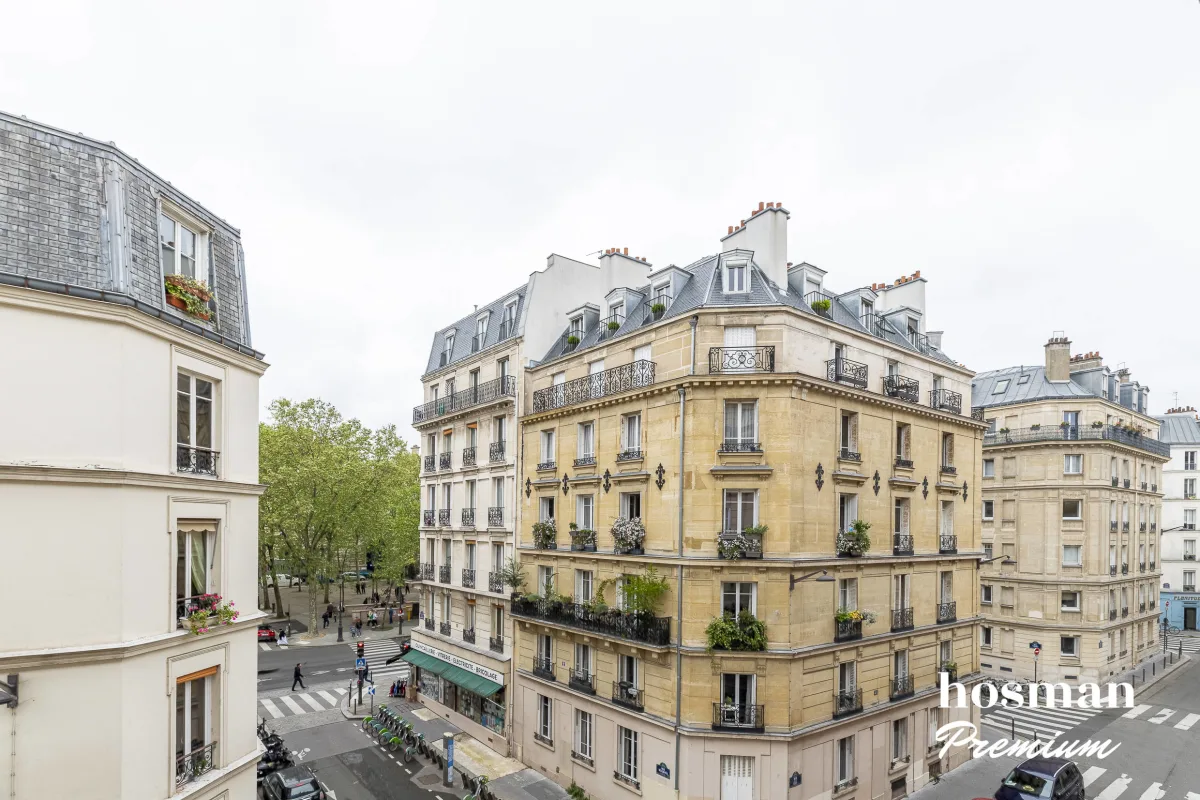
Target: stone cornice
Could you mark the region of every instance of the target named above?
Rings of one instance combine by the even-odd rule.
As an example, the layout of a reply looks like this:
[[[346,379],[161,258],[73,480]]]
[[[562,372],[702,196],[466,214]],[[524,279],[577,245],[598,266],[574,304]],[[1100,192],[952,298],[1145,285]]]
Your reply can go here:
[[[98,485],[120,485],[167,489],[250,495],[261,495],[267,486],[260,484],[253,484],[179,475],[147,473],[124,470],[4,464],[0,464],[0,481],[85,484]]]

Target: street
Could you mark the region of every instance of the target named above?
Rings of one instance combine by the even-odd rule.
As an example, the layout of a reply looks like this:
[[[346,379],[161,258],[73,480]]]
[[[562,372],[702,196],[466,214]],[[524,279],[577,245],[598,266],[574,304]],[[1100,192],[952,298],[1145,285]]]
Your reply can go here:
[[[1144,689],[1135,690],[1135,708],[1109,709],[1073,717],[1056,710],[1039,710],[1042,729],[1061,729],[1057,742],[1110,741],[1119,747],[1106,758],[1082,757],[1075,759],[1085,780],[1087,797],[1102,800],[1197,800],[1200,796],[1200,761],[1193,758],[1200,744],[1200,660],[1191,657],[1169,675]],[[993,795],[1008,772],[1024,758],[978,758],[949,773],[938,784],[929,784],[911,796],[920,800],[959,800]],[[978,736],[991,742],[1007,736],[1007,732],[985,723]]]

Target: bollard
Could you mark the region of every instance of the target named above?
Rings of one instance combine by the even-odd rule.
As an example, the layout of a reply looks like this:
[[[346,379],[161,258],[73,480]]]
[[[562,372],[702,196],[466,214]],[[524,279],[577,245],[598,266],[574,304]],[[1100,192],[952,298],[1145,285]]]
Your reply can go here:
[[[1153,661],[1151,665],[1152,669],[1152,677],[1155,673],[1155,668],[1156,666]]]
[[[1011,720],[1012,728],[1012,732],[1011,737],[1012,741],[1016,741],[1017,737],[1015,731],[1015,716]]]
[[[1144,684],[1146,680],[1145,675],[1145,670],[1144,666],[1142,672],[1142,676],[1143,684]]]

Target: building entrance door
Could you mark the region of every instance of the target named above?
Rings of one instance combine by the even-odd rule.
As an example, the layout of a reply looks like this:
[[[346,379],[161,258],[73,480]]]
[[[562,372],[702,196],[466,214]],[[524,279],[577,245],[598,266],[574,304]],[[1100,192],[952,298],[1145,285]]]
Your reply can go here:
[[[1184,629],[1189,630],[1197,630],[1197,608],[1193,607],[1185,607],[1184,612]]]

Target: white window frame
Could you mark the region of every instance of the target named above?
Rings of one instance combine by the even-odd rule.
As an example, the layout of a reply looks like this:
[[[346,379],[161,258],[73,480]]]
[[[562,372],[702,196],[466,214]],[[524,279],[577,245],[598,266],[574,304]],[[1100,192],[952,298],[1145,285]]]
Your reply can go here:
[[[1078,591],[1061,591],[1060,609],[1064,611],[1078,612],[1081,611],[1081,593]],[[1074,605],[1068,605],[1068,597],[1073,598]]]
[[[726,260],[723,264],[722,286],[725,294],[748,294],[751,290],[751,269],[749,261],[739,260]]]
[[[847,785],[855,779],[854,764],[854,734],[836,740],[835,746],[835,788]]]
[[[594,590],[594,574],[592,570],[575,569],[575,603],[585,603],[592,599]]]
[[[1062,546],[1062,565],[1071,567],[1082,566],[1083,553],[1082,550],[1082,545],[1073,545],[1070,544]],[[1070,560],[1068,554],[1072,552],[1076,555],[1076,560]]]
[[[752,615],[757,613],[757,583],[748,581],[723,581],[721,585],[721,607],[722,613],[727,613],[726,606],[728,600],[732,600],[735,618],[743,611],[749,611]]]
[[[620,443],[621,451],[639,450],[641,446],[641,412],[636,412],[621,416]]]
[[[174,206],[164,203],[159,216],[159,248],[160,262],[164,275],[185,275],[182,251],[182,230],[185,230],[193,236],[193,279],[201,281],[207,285],[209,281],[208,246],[211,229],[193,217],[184,213]],[[163,221],[169,221],[173,226],[173,240],[170,246],[163,241]],[[163,248],[168,246],[172,253],[169,264]]]
[[[982,520],[994,520],[994,505],[995,501],[991,499],[986,499],[983,501],[982,514]]]
[[[995,478],[995,459],[983,459],[983,470],[982,477],[987,478]]]
[[[575,519],[576,525],[579,530],[595,530],[595,500],[594,495],[589,494],[585,495],[577,495]]]
[[[592,420],[578,424],[577,443],[577,458],[595,457],[595,424]]]
[[[210,593],[214,591],[214,575],[216,551],[216,523],[202,525],[181,523],[176,534],[176,583],[180,581],[179,571],[182,567],[185,584],[176,586],[176,600],[198,596],[187,593],[194,588],[191,584],[194,576],[194,562],[199,548],[203,547],[203,572],[204,586],[200,594]]]
[[[994,592],[992,584],[981,584],[981,604],[986,605],[991,605],[993,602],[993,596]]]
[[[619,773],[629,780],[635,783],[639,783],[640,765],[640,745],[638,730],[617,726],[617,764]]]
[[[1080,654],[1079,641],[1079,637],[1075,636],[1060,636],[1060,655],[1065,658],[1079,658]],[[1065,645],[1070,642],[1070,653]]]
[[[724,407],[724,420],[723,441],[727,443],[758,443],[757,401],[733,400],[726,400]],[[731,436],[729,431],[731,412],[733,417],[735,435]],[[750,434],[746,435],[747,422]]]
[[[908,761],[908,733],[907,729],[908,717],[901,717],[893,719],[891,736],[892,740],[892,745],[891,760],[894,765]]]
[[[1062,498],[1062,519],[1075,521],[1083,519],[1083,500],[1080,498]],[[1077,515],[1068,517],[1067,504],[1071,502],[1077,503]]]
[[[213,691],[215,675],[209,675],[185,681],[177,681],[175,687],[175,706],[172,717],[177,720],[181,704],[183,712],[183,723],[182,730],[176,722],[175,743],[176,756],[186,755],[209,745],[214,741],[213,708],[214,701],[219,699],[218,693]],[[198,690],[203,693],[202,713],[204,718],[202,724],[203,741],[198,744],[191,740],[192,720],[192,708],[191,695]],[[180,740],[184,750],[180,752]]]
[[[552,698],[538,694],[538,733],[548,742],[553,742],[553,702]]]
[[[1064,462],[1063,471],[1064,475],[1083,475],[1083,458],[1082,454],[1064,454]],[[1073,465],[1077,468],[1072,469]]]
[[[555,430],[550,429],[540,431],[541,462],[553,462],[556,460],[555,455]]]
[[[575,737],[574,750],[578,755],[588,759],[594,759],[594,745],[595,723],[593,715],[589,712],[581,709],[575,709]]]
[[[722,531],[730,533],[743,531],[747,528],[758,525],[759,509],[759,495],[758,490],[737,489],[725,489],[722,494]],[[735,530],[726,530],[730,519],[728,511],[731,496],[736,496],[734,500],[736,511],[735,515],[738,526]],[[747,495],[751,495],[752,518],[748,523],[745,517]]]
[[[1010,383],[1010,379],[1002,379],[997,382],[993,390],[992,395],[998,395],[1003,394],[1007,389]]]
[[[219,402],[220,382],[209,375],[201,375],[179,368],[176,372],[176,399],[174,436],[176,447],[176,470],[181,471],[179,467],[178,448],[185,447],[199,451],[207,451],[211,457],[218,455],[220,450],[219,441],[220,422],[219,417]],[[197,427],[198,409],[201,403],[207,403],[209,407],[209,427],[208,444],[199,444]],[[179,418],[181,413],[180,402],[185,396],[187,399],[186,442],[180,440],[181,422]],[[205,398],[200,396],[201,384],[207,384],[210,397]],[[213,473],[219,473],[219,464],[217,459],[211,463]],[[180,379],[187,379],[187,390],[181,389]]]

